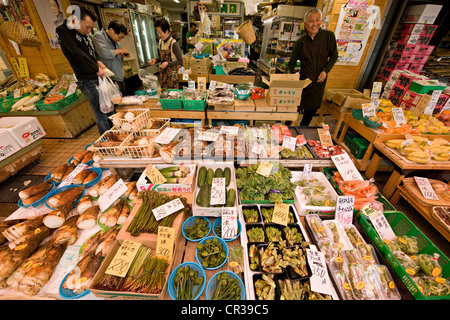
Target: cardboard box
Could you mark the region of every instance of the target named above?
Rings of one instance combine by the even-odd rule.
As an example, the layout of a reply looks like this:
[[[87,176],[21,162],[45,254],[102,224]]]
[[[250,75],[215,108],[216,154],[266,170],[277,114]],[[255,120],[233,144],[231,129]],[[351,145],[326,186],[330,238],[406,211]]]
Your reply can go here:
[[[394,70],[393,69],[385,68],[387,67],[383,68],[381,72],[380,73],[379,77],[383,78],[384,79],[388,80],[390,79],[392,74]]]
[[[235,61],[226,61],[225,63],[225,67],[229,70],[231,70],[237,68],[242,68],[240,67],[246,68],[248,65],[248,63]]]
[[[390,61],[398,63],[399,62],[407,63],[410,59],[413,54],[409,52],[404,51],[402,52],[394,52]],[[388,63],[386,66],[389,68],[394,70],[394,68],[388,66]]]
[[[392,87],[392,89],[390,94],[400,99],[404,96],[403,95],[407,92],[407,89],[404,87],[403,87],[397,83]]]
[[[448,100],[450,97],[449,95],[445,94],[441,94],[436,104],[435,109],[439,107],[439,108],[443,108],[446,104]]]
[[[21,147],[25,147],[40,139],[46,135],[46,134],[43,128],[36,117],[4,117],[0,119],[0,129],[7,129],[19,144]]]
[[[416,93],[412,91],[408,90],[407,90],[405,94],[403,95],[402,100],[406,103],[412,104],[413,105],[417,105],[417,104],[420,100],[422,98],[422,94]]]
[[[277,107],[276,111],[279,112],[296,113],[298,112],[298,106],[292,105],[294,106],[277,106],[276,109]]]
[[[270,106],[296,106],[300,105],[303,88],[310,84],[311,81],[309,79],[303,80],[299,80],[299,74],[272,74],[270,77],[270,81],[268,81],[264,77],[262,81],[269,85],[269,87],[266,91],[266,100]]]
[[[21,149],[21,147],[18,142],[13,136],[9,130],[5,129],[0,129],[0,161],[7,158]],[[7,118],[2,118],[5,119]]]
[[[401,101],[401,99],[397,97],[391,92],[389,95],[388,100],[389,100],[394,104],[392,105],[398,106],[399,106],[399,105]]]
[[[191,56],[190,63],[191,67],[194,66],[202,66],[207,67],[211,66],[211,59],[207,58],[197,59]]]
[[[255,100],[254,101],[255,107],[255,111],[260,112],[276,112],[277,108],[276,106],[270,106],[267,101],[266,99],[257,99]]]
[[[237,84],[249,82],[255,82],[255,76],[251,76],[229,75],[225,75],[209,74],[208,76],[209,82],[213,81],[231,84]]]
[[[190,69],[193,74],[209,74],[211,70],[209,67],[205,66],[199,66],[191,65]]]
[[[403,109],[404,110],[410,110],[416,106],[415,104],[409,103],[403,100],[401,100],[398,106],[399,107]]]
[[[370,96],[366,96],[361,92],[357,90],[353,89],[327,89],[324,94],[325,99],[334,103],[341,107],[341,111],[345,111],[346,109],[351,108],[361,109],[361,104],[370,103]]]
[[[153,167],[155,167],[159,170],[163,168],[179,166],[174,164],[170,165],[171,164],[149,164],[141,175],[136,183],[136,186],[139,191],[151,190],[159,192],[193,192],[195,175],[196,175],[196,164],[183,164],[190,169],[190,175],[182,179],[181,183],[173,184],[168,183],[162,184],[154,184],[148,183],[145,171],[149,170]]]
[[[439,13],[442,8],[442,5],[426,4],[421,5],[415,5],[406,7],[406,8],[402,17],[401,22],[408,23],[416,23],[433,24]]]

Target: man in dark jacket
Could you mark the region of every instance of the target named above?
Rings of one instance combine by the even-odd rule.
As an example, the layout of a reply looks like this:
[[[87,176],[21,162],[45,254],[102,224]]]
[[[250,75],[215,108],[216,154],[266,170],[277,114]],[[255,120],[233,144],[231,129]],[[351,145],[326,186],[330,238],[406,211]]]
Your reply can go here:
[[[104,70],[105,66],[99,59],[97,55],[90,36],[92,30],[98,18],[97,14],[89,8],[85,6],[79,6],[72,14],[69,20],[65,20],[63,24],[57,27],[56,31],[63,53],[69,62],[73,70],[78,81],[77,84],[80,89],[87,98],[94,113],[98,130],[100,135],[111,128],[111,123],[107,115],[100,110],[99,99],[99,94],[97,89],[98,83],[98,77],[105,77]]]
[[[316,112],[320,108],[328,74],[338,59],[338,54],[335,34],[331,31],[322,29],[322,14],[319,8],[314,8],[309,10],[305,13],[304,26],[307,33],[295,42],[287,68],[287,72],[293,72],[297,61],[300,60],[300,81],[309,78],[312,82],[302,90],[302,98],[299,109],[303,111],[303,117],[300,126],[308,126]]]

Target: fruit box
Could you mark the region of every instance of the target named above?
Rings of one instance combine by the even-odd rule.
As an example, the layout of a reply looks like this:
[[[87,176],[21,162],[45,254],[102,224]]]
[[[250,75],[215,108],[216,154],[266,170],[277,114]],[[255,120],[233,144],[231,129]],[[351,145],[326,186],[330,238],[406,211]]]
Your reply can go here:
[[[402,100],[406,103],[410,104],[415,105],[419,102],[423,95],[412,91],[411,90],[407,90],[405,94],[403,95]]]
[[[231,176],[230,183],[226,190],[233,189],[235,190],[235,202],[233,208],[237,208],[238,196],[235,173],[234,164],[233,162],[223,162],[219,163],[209,162],[202,162],[198,164],[198,168],[196,178],[196,182],[198,181],[198,176],[201,167],[205,166],[206,169],[211,168],[215,171],[215,170],[219,168],[224,169],[228,166],[231,170]],[[195,183],[196,186],[193,199],[193,216],[221,217],[222,209],[221,205],[218,207],[214,206],[206,207],[202,207],[197,204],[197,197],[200,190],[200,187]]]
[[[100,267],[94,276],[93,283],[89,289],[93,294],[97,297],[114,300],[167,300],[167,284],[170,273],[173,271],[174,267],[173,258],[170,262],[166,270],[165,278],[165,282],[161,292],[158,294],[154,294],[140,293],[120,291],[111,291],[95,289],[94,287],[97,282],[104,276],[106,271],[109,267],[116,254],[124,240],[117,239],[109,252],[103,261]],[[181,231],[180,235],[176,237],[174,247],[174,254],[176,253],[181,239]],[[137,241],[148,247],[152,248],[155,252],[156,246],[152,247],[144,241]]]
[[[408,69],[414,72],[419,73],[422,71],[425,65],[426,64],[417,64],[413,63],[409,65]]]
[[[403,33],[415,35],[433,35],[437,29],[438,25],[424,24],[419,24],[405,23],[407,24],[403,24],[403,26],[401,30],[401,33]]]
[[[7,129],[0,129],[0,160],[6,159],[7,158],[22,149],[18,142]]]
[[[17,141],[21,147],[25,147],[42,138],[46,135],[46,134],[37,117],[5,117],[0,120],[0,128],[8,130],[11,134]]]
[[[165,164],[159,164],[155,165],[153,164],[149,164],[139,178],[136,184],[137,189],[140,191],[151,190],[161,192],[177,192],[181,193],[186,192],[188,193],[193,192],[194,182],[195,177],[196,165],[194,164],[171,164],[173,165]],[[179,183],[173,183],[155,184],[149,183],[145,172],[149,170],[154,167],[159,170],[164,168],[173,167],[177,167],[180,166],[184,166],[190,169],[190,174],[186,177],[180,179]]]
[[[263,82],[270,86],[266,95],[269,95],[274,98],[276,97],[293,98],[301,98],[302,94],[302,90],[311,83],[310,79],[303,80],[299,80],[299,74],[272,74],[269,81],[265,78],[263,78]]]
[[[407,34],[401,33],[403,34],[400,34],[397,41],[398,43],[409,44],[413,44],[428,45],[432,38],[432,36],[426,35],[415,35]]]
[[[353,89],[326,89],[324,96],[326,100],[331,101],[341,107],[340,111],[342,112],[348,110],[349,108],[354,109],[361,109],[361,104],[370,103],[370,96],[367,96],[363,93],[357,90]]]
[[[399,84],[397,83],[392,87],[391,94],[399,99],[401,99],[403,96],[407,91],[407,89]]]

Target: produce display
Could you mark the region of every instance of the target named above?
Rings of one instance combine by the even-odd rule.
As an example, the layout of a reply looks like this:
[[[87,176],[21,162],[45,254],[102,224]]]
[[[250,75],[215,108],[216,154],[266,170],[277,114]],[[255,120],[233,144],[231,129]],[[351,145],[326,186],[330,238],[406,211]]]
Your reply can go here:
[[[319,158],[331,158],[331,156],[337,155],[341,154],[345,152],[342,148],[341,146],[335,145],[331,147],[327,148],[325,148],[321,145],[320,141],[314,140],[308,140],[308,145],[310,145],[315,153]]]
[[[393,149],[396,149],[402,156],[411,161],[421,163],[429,163],[430,160],[441,161],[450,161],[450,141],[440,138],[429,139],[421,136],[412,136],[412,139],[391,139],[385,141],[385,145]]]

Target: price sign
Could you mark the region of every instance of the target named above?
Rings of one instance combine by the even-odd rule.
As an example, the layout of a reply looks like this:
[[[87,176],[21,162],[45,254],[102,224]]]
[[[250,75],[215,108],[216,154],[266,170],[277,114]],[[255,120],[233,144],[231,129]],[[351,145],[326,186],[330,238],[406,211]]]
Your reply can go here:
[[[422,194],[425,199],[434,200],[438,201],[439,199],[436,194],[428,178],[426,178],[414,176],[414,178]]]
[[[237,213],[237,209],[235,208],[222,208],[221,214],[222,220],[222,225],[221,230],[222,232],[221,237],[224,239],[232,239],[236,237],[238,233]]]
[[[173,254],[175,234],[175,229],[170,227],[159,226],[158,229],[156,249],[156,255],[162,257],[166,258],[168,261],[172,260]]]
[[[376,116],[375,107],[370,103],[368,104],[362,104],[362,109],[363,117],[368,117],[368,118]]]
[[[184,81],[188,81],[189,79],[189,74],[185,73],[182,75],[182,80]]]
[[[272,222],[275,223],[285,226],[286,226],[289,220],[289,205],[284,203],[276,203],[274,207],[274,209],[272,217]]]
[[[424,111],[424,114],[431,115],[432,115],[435,107],[441,94],[442,94],[442,90],[434,90],[432,94],[431,93],[431,98],[429,102]]]
[[[381,91],[382,87],[382,83],[380,82],[374,82],[372,88],[371,95],[371,99],[379,99],[379,98]]]
[[[312,171],[312,166],[314,165],[310,164],[305,164],[304,167],[303,171],[305,175],[306,174],[309,175]]]
[[[327,266],[325,258],[324,253],[318,250],[314,245],[310,245],[306,250],[308,263],[310,267],[312,273],[310,279],[311,289],[312,291],[330,295],[333,293],[332,288],[331,280],[328,273]]]
[[[427,94],[423,94],[413,111],[413,114],[417,116],[424,114],[424,112],[428,105],[431,100],[431,96]]]
[[[331,158],[342,177],[344,181],[353,180],[364,180],[363,178],[355,166],[353,162],[347,153],[343,153],[343,154],[332,156]]]
[[[239,127],[237,126],[221,126],[221,128],[219,132],[220,134],[231,135],[238,135],[239,131]]]
[[[173,213],[178,211],[184,208],[183,204],[179,198],[178,198],[171,201],[152,210],[156,220],[158,221]]]
[[[213,142],[216,141],[220,134],[218,133],[220,132],[206,131],[202,131],[198,134],[197,138],[198,140],[207,141]]]
[[[217,82],[215,80],[212,80],[210,81],[209,90],[215,90]]]
[[[58,188],[60,188],[71,184],[76,175],[77,175],[81,172],[86,168],[87,168],[87,164],[79,164],[58,186]]]
[[[295,151],[296,145],[296,138],[294,137],[289,136],[285,135],[283,141],[282,146],[289,149],[293,151]]]
[[[264,138],[263,134],[261,130],[261,129],[256,128],[252,128],[254,137],[262,139],[263,138]]]
[[[370,105],[371,104],[373,106],[374,110],[378,110],[377,109],[380,103],[380,100],[378,99],[371,99]]]
[[[377,213],[378,212],[383,212],[383,207],[381,203],[377,201],[371,201],[363,207],[361,209],[361,214],[362,214],[367,217],[369,217],[372,215]]]
[[[376,211],[371,214],[370,213],[369,219],[377,232],[381,239],[385,241],[393,241],[397,238],[382,211]]]
[[[316,129],[318,130],[319,137],[321,144],[324,148],[332,147],[333,145],[333,141],[332,141],[330,133],[328,129],[320,128]]]
[[[128,189],[126,185],[121,178],[115,184],[102,195],[98,198],[98,203],[99,207],[102,212],[106,210],[113,203],[127,191]]]
[[[72,94],[76,91],[77,87],[77,85],[75,81],[71,81],[67,92],[66,95],[66,97]]]
[[[188,88],[192,90],[195,90],[195,81],[193,80],[188,80]]]
[[[145,171],[145,174],[150,181],[154,184],[162,184],[166,182],[167,180],[156,167],[152,167],[151,169]]]
[[[262,150],[262,149],[261,145],[257,142],[253,145],[252,149],[252,153],[254,153],[258,155],[260,155]]]
[[[258,167],[257,171],[256,172],[261,175],[267,177],[270,175],[272,168],[272,163],[264,161],[262,161]]]
[[[203,48],[204,48],[204,44],[200,42],[197,42],[195,45],[195,47],[200,54]]]
[[[338,196],[336,200],[336,204],[335,219],[339,221],[344,225],[348,225],[352,224],[353,218],[353,214],[355,197],[353,196]]]
[[[121,277],[125,277],[139,249],[142,244],[131,240],[124,240],[121,245],[119,249],[116,253],[105,272],[107,274],[116,276]]]
[[[393,119],[396,121],[397,125],[400,124],[406,124],[407,122],[402,108],[393,108],[391,109],[392,111]]]
[[[206,91],[206,78],[204,77],[199,77],[197,78],[198,86],[198,90],[201,91]]]
[[[20,89],[14,89],[13,94],[13,98],[15,99],[21,96],[21,94]]]
[[[226,200],[226,195],[225,178],[213,178],[212,184],[211,187],[210,204],[213,205],[221,205],[225,204]]]
[[[167,128],[162,132],[161,132],[155,140],[155,143],[162,144],[167,144],[173,140],[176,135],[180,132],[180,129],[176,128]]]

